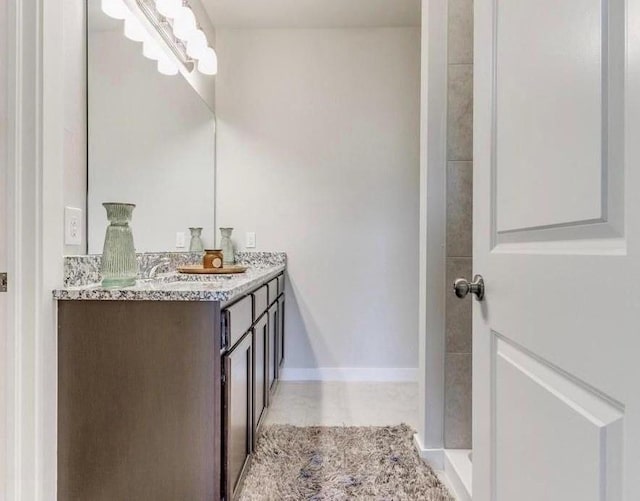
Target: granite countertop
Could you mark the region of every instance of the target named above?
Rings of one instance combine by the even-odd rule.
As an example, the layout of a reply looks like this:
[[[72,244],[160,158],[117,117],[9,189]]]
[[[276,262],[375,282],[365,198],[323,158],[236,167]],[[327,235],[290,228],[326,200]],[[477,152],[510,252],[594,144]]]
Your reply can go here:
[[[272,264],[274,265],[252,266],[244,273],[231,275],[191,275],[174,272],[159,275],[155,278],[139,279],[135,286],[120,288],[104,288],[99,284],[93,284],[77,286],[70,286],[54,290],[53,295],[56,300],[110,300],[151,301],[215,301],[228,302],[242,295],[275,277],[285,270],[286,264]]]

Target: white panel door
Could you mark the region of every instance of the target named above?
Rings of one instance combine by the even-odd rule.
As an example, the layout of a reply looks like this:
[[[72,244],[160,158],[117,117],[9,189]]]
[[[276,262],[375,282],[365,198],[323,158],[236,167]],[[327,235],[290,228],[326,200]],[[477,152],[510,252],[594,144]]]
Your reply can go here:
[[[640,0],[475,0],[474,209],[474,271],[484,276],[487,291],[483,302],[474,301],[473,388],[473,501],[640,501],[640,246]]]

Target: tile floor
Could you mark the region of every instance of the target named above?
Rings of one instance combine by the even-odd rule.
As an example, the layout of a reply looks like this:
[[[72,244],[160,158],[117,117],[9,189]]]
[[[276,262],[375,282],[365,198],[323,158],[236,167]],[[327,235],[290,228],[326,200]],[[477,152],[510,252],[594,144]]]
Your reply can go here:
[[[320,425],[325,426],[371,426],[394,425],[405,423],[416,429],[418,420],[418,383],[319,382],[290,382],[282,381],[278,386],[266,419],[265,424],[290,424],[302,426]]]
[[[290,424],[300,426],[373,426],[394,425],[405,423],[416,429],[418,420],[418,383],[376,383],[354,382],[280,382],[277,388],[264,424]],[[455,492],[449,479],[444,472],[436,471],[437,475],[453,494]]]

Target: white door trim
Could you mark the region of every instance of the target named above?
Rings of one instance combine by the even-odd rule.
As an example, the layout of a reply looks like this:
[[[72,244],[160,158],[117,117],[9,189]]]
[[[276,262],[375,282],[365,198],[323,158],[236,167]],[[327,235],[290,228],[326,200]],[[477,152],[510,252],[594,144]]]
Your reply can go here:
[[[51,290],[62,282],[63,130],[63,16],[61,2],[38,0],[15,0],[8,3],[7,33],[8,107],[7,147],[8,151],[8,258],[11,292],[9,296],[7,349],[3,356],[9,384],[6,396],[7,422],[6,478],[5,495],[7,500],[56,500],[56,403],[57,395],[56,312]]]
[[[446,228],[446,167],[447,69],[447,0],[422,1],[422,39],[421,116],[419,269],[419,414],[418,435],[420,443],[427,449],[444,449],[444,388],[446,263],[445,250]]]

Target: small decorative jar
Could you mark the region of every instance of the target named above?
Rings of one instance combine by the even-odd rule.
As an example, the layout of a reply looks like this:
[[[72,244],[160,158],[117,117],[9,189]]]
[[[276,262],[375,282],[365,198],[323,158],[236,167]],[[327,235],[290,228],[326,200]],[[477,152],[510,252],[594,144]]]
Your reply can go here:
[[[201,236],[203,228],[201,227],[191,227],[189,228],[191,236],[189,251],[192,252],[204,252],[204,245]]]
[[[129,225],[135,205],[126,203],[103,203],[107,213],[107,217],[110,223],[106,231],[100,270],[103,278],[102,286],[108,288],[133,286],[136,282],[138,267],[132,231]]]
[[[223,267],[223,252],[219,248],[214,250],[205,250],[205,254],[203,260],[203,267],[206,269],[219,269]]]
[[[231,239],[231,235],[234,228],[219,228],[222,236],[220,245],[223,252],[224,258],[224,264],[235,264],[235,254],[233,244]]]

